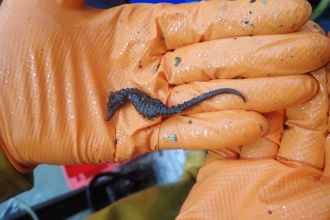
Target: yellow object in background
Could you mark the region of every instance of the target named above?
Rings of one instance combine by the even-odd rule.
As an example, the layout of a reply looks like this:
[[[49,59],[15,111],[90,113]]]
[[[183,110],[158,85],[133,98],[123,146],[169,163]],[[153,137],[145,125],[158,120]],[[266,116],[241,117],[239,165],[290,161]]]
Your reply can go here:
[[[0,147],[0,184],[1,188],[0,193],[0,203],[15,196],[16,195],[26,191],[32,189],[33,185],[33,174],[32,172],[25,174],[23,174],[18,171],[12,166],[4,153]]]

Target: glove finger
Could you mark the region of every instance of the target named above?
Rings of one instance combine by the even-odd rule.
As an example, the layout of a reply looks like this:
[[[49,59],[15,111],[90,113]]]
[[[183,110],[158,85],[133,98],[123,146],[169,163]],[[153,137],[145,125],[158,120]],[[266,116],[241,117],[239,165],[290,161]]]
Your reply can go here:
[[[330,135],[328,135],[326,140],[325,149],[325,166],[324,171],[322,176],[322,180],[324,180],[329,181],[330,173]],[[329,96],[330,94],[330,64],[329,62],[326,66],[327,84],[327,92]],[[328,132],[330,132],[330,113],[328,113]],[[329,106],[329,112],[330,110],[330,102],[328,102]]]
[[[232,38],[211,41],[184,47],[165,54],[162,60],[158,73],[167,79],[171,84],[183,84],[196,81],[207,81],[213,79],[225,78],[258,77],[301,74],[312,71],[322,67],[330,60],[330,40],[326,37],[312,31],[306,31],[283,35],[275,35]]]
[[[329,163],[330,159],[330,135],[328,135],[326,140],[325,147],[325,165],[324,170],[322,174],[321,180],[323,181],[330,182],[330,167]]]
[[[79,16],[80,22],[75,21],[65,16],[60,18],[62,24],[67,19],[66,25],[71,26],[71,29],[78,28],[86,25],[94,28],[102,26],[105,27],[110,25],[117,24],[115,35],[124,35],[124,38],[129,37],[136,36],[135,40],[150,38],[158,38],[165,46],[169,50],[198,42],[222,38],[242,36],[271,34],[290,33],[300,28],[308,19],[311,13],[311,5],[306,1],[294,0],[290,1],[282,0],[270,1],[264,4],[260,1],[253,2],[242,0],[230,1],[222,0],[220,1],[204,1],[196,3],[182,4],[140,4],[124,5],[104,10],[97,10],[86,7],[81,7],[77,10],[71,10],[67,15],[71,18],[73,16]],[[43,7],[39,1],[34,0],[19,8],[24,10],[18,13],[24,14],[28,8],[36,8],[53,9],[48,11],[50,13],[57,13],[65,12],[58,8],[56,1],[44,1]],[[75,8],[81,4],[81,0],[73,1],[71,0],[67,2],[63,1],[57,1],[63,6],[70,8]],[[19,5],[16,1],[12,1],[11,5]],[[51,20],[49,15],[47,22]],[[137,36],[142,34],[142,38]]]
[[[312,21],[308,20],[310,21],[308,21],[297,31],[302,32],[311,32],[318,33],[324,36],[326,36],[325,32],[316,22]]]
[[[203,112],[208,112],[221,110],[236,109],[251,110],[259,112],[270,112],[288,108],[305,102],[311,99],[316,93],[318,88],[317,82],[314,78],[307,74],[301,75],[258,78],[254,79],[218,80],[214,80],[207,82],[197,82],[176,86],[172,90],[167,102],[167,106],[174,106],[190,100],[197,96],[216,89],[223,88],[231,88],[241,92],[244,96],[246,100],[245,104],[239,96],[231,94],[221,94],[200,103],[186,110],[181,114],[191,114]],[[302,85],[304,85],[304,90],[300,89]]]
[[[174,149],[195,150],[229,148],[241,145],[252,141],[261,137],[266,132],[268,127],[267,122],[262,115],[255,112],[234,110],[230,111],[223,111],[197,114],[185,116],[174,116],[166,119],[161,123],[159,135],[159,149]]]
[[[275,159],[277,154],[281,138],[283,132],[283,128],[284,110],[262,114],[266,118],[268,125],[268,129],[263,137],[260,138],[248,143],[241,146],[237,146],[229,148],[224,148],[212,150],[209,150],[207,156],[206,160],[205,165],[209,164],[216,160],[233,159],[254,159]]]
[[[264,4],[260,1],[253,2],[241,0],[233,1],[204,1],[197,3],[174,5],[159,4],[153,13],[147,13],[144,11],[129,13],[133,16],[145,17],[148,16],[148,21],[155,24],[150,24],[152,32],[155,27],[161,34],[167,49],[173,49],[198,42],[222,38],[242,36],[287,33],[295,31],[307,21],[311,11],[310,5],[305,1],[300,1],[296,0],[292,1],[279,0],[275,1],[270,1]]]
[[[234,146],[229,148],[225,147],[218,149],[213,149],[208,151],[205,162],[204,166],[205,166],[217,160],[228,160],[239,159],[241,150],[241,145],[237,145],[239,146]],[[256,140],[262,139],[262,137],[258,139]],[[255,140],[256,141],[251,141],[253,142],[257,141]]]
[[[287,119],[285,123],[288,127],[284,132],[277,158],[278,160],[283,162],[288,161],[295,161],[306,164],[319,169],[324,169],[324,149],[326,137],[328,134],[328,126],[327,122],[328,118],[328,110],[329,106],[328,102],[326,69],[322,68],[312,72],[311,75],[319,82],[319,88],[317,94],[310,101],[291,108],[287,108],[286,115]]]
[[[240,159],[275,159],[277,155],[283,132],[284,109],[279,111],[262,114],[267,120],[269,128],[264,136],[254,141],[244,145],[241,148],[240,155]]]
[[[114,123],[115,129],[114,128],[115,137],[108,145],[115,143],[115,153],[114,157],[116,162],[123,162],[128,159],[138,155],[157,150],[170,149],[198,150],[213,149],[225,148],[226,147],[230,149],[260,138],[267,130],[268,125],[263,116],[255,112],[234,110],[212,112],[188,115],[184,116],[178,115],[166,118],[158,117],[151,120],[145,119],[136,111],[132,105],[123,105],[123,111],[119,112],[118,117],[112,119],[110,123]],[[100,158],[102,162],[109,159],[109,155],[103,153]]]

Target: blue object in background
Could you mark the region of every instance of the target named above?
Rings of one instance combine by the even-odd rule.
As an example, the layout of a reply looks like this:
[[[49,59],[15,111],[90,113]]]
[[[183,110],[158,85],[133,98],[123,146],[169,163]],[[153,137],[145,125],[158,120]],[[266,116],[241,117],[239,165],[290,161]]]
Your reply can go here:
[[[159,3],[169,3],[176,4],[194,2],[198,2],[201,0],[162,0],[164,1],[156,0],[85,0],[85,3],[91,6],[96,8],[105,9],[117,6],[124,4],[137,3],[154,3],[152,4]]]
[[[316,21],[324,30],[326,34],[327,35],[330,30],[330,4],[329,4],[325,11],[323,13]]]
[[[178,4],[183,3],[196,2],[200,0],[194,0],[196,1],[192,0],[166,0],[162,1],[156,0],[130,0],[130,3],[169,3]]]
[[[85,3],[95,8],[103,9],[107,9],[110,8],[124,4],[128,4],[131,2],[128,0],[111,0],[113,1],[105,0],[85,0]]]

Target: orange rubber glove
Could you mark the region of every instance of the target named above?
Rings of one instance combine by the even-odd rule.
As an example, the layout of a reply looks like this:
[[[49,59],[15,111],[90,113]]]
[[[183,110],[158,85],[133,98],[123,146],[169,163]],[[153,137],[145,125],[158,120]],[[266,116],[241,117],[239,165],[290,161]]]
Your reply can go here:
[[[199,173],[197,181],[184,204],[177,219],[303,219],[307,218],[316,219],[330,219],[330,141],[329,128],[330,62],[328,66],[310,73],[318,82],[318,90],[316,95],[307,102],[284,110],[280,110],[264,114],[268,121],[269,128],[265,136],[255,141],[242,146],[209,151],[206,163]],[[309,22],[301,30],[323,32],[315,23]],[[273,94],[280,97],[287,92],[293,95],[290,90],[284,89]],[[306,88],[302,85],[295,93],[301,92]]]
[[[38,164],[42,163],[63,165],[68,164],[109,162],[114,161],[121,162],[136,155],[160,149],[216,149],[220,146],[231,147],[248,143],[263,136],[267,130],[267,121],[259,112],[269,112],[298,105],[311,99],[317,91],[317,83],[313,77],[301,74],[322,67],[329,59],[329,40],[323,36],[310,31],[288,34],[300,28],[308,19],[311,9],[307,1],[295,0],[275,0],[267,2],[246,0],[228,1],[215,1],[176,5],[164,4],[152,5],[146,4],[126,5],[106,10],[98,10],[83,4],[82,0],[60,1],[31,1],[7,0],[2,3],[0,10],[0,93],[0,132],[1,146],[12,163],[20,172],[29,172]],[[236,96],[229,94],[217,96],[173,117],[157,117],[149,121],[138,114],[130,102],[123,106],[109,122],[104,120],[107,115],[107,97],[110,92],[132,87],[137,88],[171,106],[217,88],[230,87],[238,90],[246,97],[246,103]],[[241,77],[256,77],[242,80],[236,79]],[[297,92],[303,83],[304,90]]]

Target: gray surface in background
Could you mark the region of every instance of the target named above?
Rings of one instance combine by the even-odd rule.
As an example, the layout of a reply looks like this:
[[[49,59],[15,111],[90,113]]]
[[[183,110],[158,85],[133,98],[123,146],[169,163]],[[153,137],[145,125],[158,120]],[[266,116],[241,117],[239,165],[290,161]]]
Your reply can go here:
[[[158,184],[163,184],[175,182],[182,176],[183,170],[183,166],[185,162],[186,158],[187,151],[181,150],[163,150],[161,151],[155,152],[148,155],[146,162],[152,164],[153,168],[154,168]]]
[[[69,187],[68,187],[63,174],[61,166],[40,165],[34,170],[35,181],[35,185],[33,189],[27,192],[21,194],[16,197],[30,206],[36,205],[64,194],[71,191]],[[162,184],[174,182],[179,179],[182,174],[182,169],[186,156],[186,152],[182,150],[165,150],[151,153],[145,157],[145,162],[152,164],[156,174],[158,184]],[[13,212],[17,211],[17,203],[11,199],[0,204],[0,219],[2,219],[6,211],[10,207]],[[83,212],[69,219],[81,219],[89,215],[91,212],[85,209]]]
[[[70,190],[66,183],[60,166],[39,165],[34,172],[35,185],[33,189],[29,191],[16,196],[17,198],[31,206],[35,205],[48,200],[57,196],[61,195],[70,191]],[[0,218],[2,217],[6,209],[13,203],[10,199],[0,204]]]

